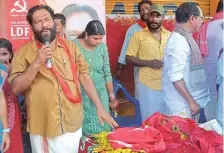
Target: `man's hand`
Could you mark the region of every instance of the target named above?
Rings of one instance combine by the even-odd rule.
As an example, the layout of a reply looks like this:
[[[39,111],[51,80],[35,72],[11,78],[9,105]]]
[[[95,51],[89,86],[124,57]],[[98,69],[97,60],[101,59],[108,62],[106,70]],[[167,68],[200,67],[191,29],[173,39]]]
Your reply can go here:
[[[106,112],[99,98],[98,94],[94,85],[89,75],[87,74],[81,74],[80,73],[79,78],[81,84],[84,88],[87,94],[92,100],[96,107],[97,113],[97,114],[99,121],[103,126],[104,122],[106,122],[113,128],[118,126],[118,125],[114,120],[109,114],[109,113]]]
[[[189,102],[189,105],[193,115],[195,115],[199,113],[200,111],[200,105],[198,104],[194,101],[195,102]]]
[[[50,47],[46,45],[42,46],[37,52],[37,55],[35,61],[35,63],[39,65],[39,66],[43,65],[46,61],[48,59],[52,57],[52,51]]]
[[[97,114],[99,121],[101,125],[104,125],[104,122],[106,122],[113,128],[120,126],[115,122],[115,120],[108,114],[110,113],[107,113],[103,107],[99,107],[101,108],[97,108]]]
[[[119,104],[119,102],[115,97],[113,93],[111,97],[110,95],[109,102],[109,106],[112,111],[116,111]]]
[[[112,102],[109,102],[109,106],[112,111],[115,111],[117,108],[119,104],[119,102],[120,101],[116,100]]]
[[[118,62],[118,67],[114,78],[118,80],[120,80],[121,73],[124,66],[123,64],[119,63]]]
[[[9,149],[10,145],[10,138],[9,133],[3,133],[2,138],[2,144],[1,148],[2,152],[5,152]]]
[[[163,66],[163,62],[159,60],[155,59],[154,60],[148,61],[148,67],[155,69],[161,69]]]
[[[114,77],[115,79],[120,80],[121,72],[122,70],[121,69],[117,69],[116,73]]]

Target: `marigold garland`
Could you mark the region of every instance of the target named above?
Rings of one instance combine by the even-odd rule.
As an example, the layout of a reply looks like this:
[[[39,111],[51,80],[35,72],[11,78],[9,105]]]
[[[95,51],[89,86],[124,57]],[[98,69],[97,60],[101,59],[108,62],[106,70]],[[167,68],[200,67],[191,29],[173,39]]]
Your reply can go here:
[[[114,150],[112,146],[110,144],[107,138],[108,132],[103,132],[99,134],[97,134],[93,136],[98,145],[96,148],[95,147],[93,153],[145,153],[145,151],[137,152],[135,152],[130,149],[118,149]]]
[[[94,138],[97,144],[98,144],[96,148],[95,146],[93,153],[145,153],[145,151],[144,150],[140,152],[135,152],[130,149],[116,149],[115,151],[109,142],[107,138],[107,136],[109,132],[100,132],[102,133],[93,135]],[[187,134],[181,131],[178,126],[173,126],[172,131],[174,131],[180,133],[180,137],[182,140],[186,140],[188,138]],[[145,125],[148,126],[150,125]]]

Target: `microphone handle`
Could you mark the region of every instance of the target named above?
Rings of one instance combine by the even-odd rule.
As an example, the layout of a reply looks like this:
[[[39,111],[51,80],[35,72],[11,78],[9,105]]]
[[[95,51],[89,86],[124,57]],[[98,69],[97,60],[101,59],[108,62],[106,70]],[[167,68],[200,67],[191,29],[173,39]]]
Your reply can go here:
[[[47,59],[46,64],[47,69],[48,68],[52,68],[52,64],[51,59]],[[46,46],[47,44],[50,48],[50,44],[47,40],[45,43]]]
[[[47,59],[46,64],[47,69],[48,68],[52,68],[52,64],[51,59]]]

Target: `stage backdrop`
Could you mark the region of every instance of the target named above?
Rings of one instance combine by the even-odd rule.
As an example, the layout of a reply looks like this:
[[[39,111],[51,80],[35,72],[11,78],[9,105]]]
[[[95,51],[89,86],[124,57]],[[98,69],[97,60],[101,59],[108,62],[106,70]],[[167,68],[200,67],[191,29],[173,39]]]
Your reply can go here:
[[[77,37],[85,28],[88,22],[92,20],[100,20],[103,24],[105,28],[105,0],[99,0],[95,1],[91,0],[84,0],[86,1],[80,0],[1,0],[0,7],[1,20],[0,33],[1,37],[5,37],[11,41],[16,51],[18,48],[29,40],[33,38],[32,31],[26,20],[26,15],[29,8],[35,5],[40,4],[44,4],[48,5],[52,7],[56,13],[61,13],[65,15],[67,19],[67,23],[66,32],[68,38],[73,39]],[[106,38],[104,38],[105,43]]]

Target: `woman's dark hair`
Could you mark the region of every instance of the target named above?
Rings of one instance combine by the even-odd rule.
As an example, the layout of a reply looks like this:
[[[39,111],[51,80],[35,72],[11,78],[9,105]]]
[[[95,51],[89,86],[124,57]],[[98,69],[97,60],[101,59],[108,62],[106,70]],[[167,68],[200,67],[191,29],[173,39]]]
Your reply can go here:
[[[176,12],[175,15],[177,23],[185,23],[189,20],[192,15],[196,16],[200,16],[199,4],[194,2],[185,2],[183,3],[178,7]]]
[[[12,45],[9,40],[8,40],[4,38],[0,38],[0,48],[4,48],[8,50],[11,56],[11,58],[9,60],[10,64],[11,62],[14,54],[13,53],[13,49]]]
[[[150,5],[151,7],[152,3],[150,0],[141,0],[138,4],[138,11],[140,14],[140,9],[141,5],[146,3]]]
[[[223,11],[223,0],[220,0],[217,6],[216,14],[217,13]]]
[[[32,24],[32,19],[34,12],[36,12],[38,10],[44,9],[48,11],[52,18],[52,20],[54,16],[54,12],[53,9],[46,5],[36,5],[31,8],[29,10],[27,14],[26,19],[31,26]]]
[[[89,34],[88,35],[88,36],[95,35],[105,35],[105,31],[103,26],[101,22],[98,20],[93,20],[89,22],[86,27],[84,32],[79,35],[77,39],[81,39],[85,38],[85,33]]]

